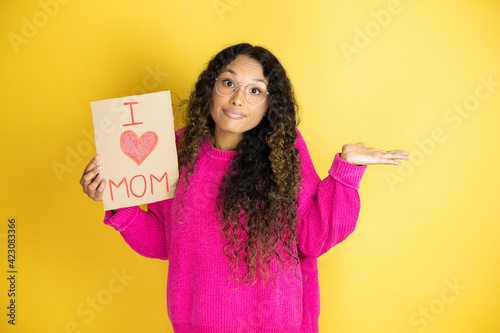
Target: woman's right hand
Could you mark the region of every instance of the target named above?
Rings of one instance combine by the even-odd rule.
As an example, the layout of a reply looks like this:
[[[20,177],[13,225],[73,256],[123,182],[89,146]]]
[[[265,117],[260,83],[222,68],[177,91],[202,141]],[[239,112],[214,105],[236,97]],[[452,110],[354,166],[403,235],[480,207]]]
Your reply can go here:
[[[96,201],[102,201],[103,197],[103,192],[107,183],[99,173],[103,166],[97,166],[97,163],[100,157],[101,156],[97,154],[90,162],[86,167],[80,180],[80,184],[82,185],[83,191],[90,198]]]

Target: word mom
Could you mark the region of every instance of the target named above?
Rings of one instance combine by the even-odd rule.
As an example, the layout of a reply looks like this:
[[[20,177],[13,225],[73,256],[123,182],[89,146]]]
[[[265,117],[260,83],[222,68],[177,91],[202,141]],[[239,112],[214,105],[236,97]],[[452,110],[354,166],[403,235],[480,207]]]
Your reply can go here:
[[[111,198],[111,201],[114,201],[113,186],[118,190],[123,184],[126,193],[128,199],[130,197],[130,192],[135,198],[140,198],[144,196],[148,190],[148,181],[144,175],[135,175],[128,182],[126,177],[124,177],[116,184],[113,180],[109,179],[109,186]],[[164,178],[167,192],[169,192],[168,175],[166,171],[165,171],[159,180],[155,175],[151,174],[149,176],[149,187],[152,195],[154,195],[154,181],[161,183]]]

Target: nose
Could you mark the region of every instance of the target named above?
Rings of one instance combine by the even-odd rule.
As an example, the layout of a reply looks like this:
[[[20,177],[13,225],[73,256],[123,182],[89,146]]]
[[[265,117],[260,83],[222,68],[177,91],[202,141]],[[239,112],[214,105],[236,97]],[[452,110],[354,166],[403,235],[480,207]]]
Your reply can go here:
[[[245,94],[246,86],[239,84],[236,89],[236,90],[231,96],[231,103],[235,105],[240,105],[240,107],[245,99]]]

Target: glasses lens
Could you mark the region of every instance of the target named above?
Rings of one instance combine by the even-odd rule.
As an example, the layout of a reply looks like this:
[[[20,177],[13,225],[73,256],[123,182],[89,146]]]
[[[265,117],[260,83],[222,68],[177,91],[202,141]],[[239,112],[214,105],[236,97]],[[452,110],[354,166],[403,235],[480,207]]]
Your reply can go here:
[[[227,77],[219,77],[216,84],[217,92],[222,95],[227,96],[231,95],[235,90],[235,88],[237,85],[237,83],[235,79]]]
[[[266,89],[264,87],[257,84],[252,84],[248,85],[245,92],[246,96],[248,102],[252,104],[260,104],[265,100],[267,93]]]

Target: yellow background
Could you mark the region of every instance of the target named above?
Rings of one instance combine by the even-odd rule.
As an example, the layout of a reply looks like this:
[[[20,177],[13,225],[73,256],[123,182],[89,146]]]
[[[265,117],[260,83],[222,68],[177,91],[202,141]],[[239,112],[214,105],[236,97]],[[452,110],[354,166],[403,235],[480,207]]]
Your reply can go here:
[[[172,332],[165,305],[167,262],[144,259],[130,249],[115,230],[102,224],[103,206],[86,198],[78,182],[83,169],[96,151],[85,133],[92,132],[91,101],[164,90],[186,99],[200,71],[214,54],[228,45],[245,41],[267,47],[282,61],[294,84],[301,108],[301,128],[319,175],[325,177],[334,155],[345,143],[363,141],[369,146],[387,149],[403,148],[414,154],[403,166],[369,166],[361,184],[362,210],[355,234],[319,259],[321,298],[320,331],[341,333],[500,332],[499,280],[500,276],[499,150],[500,98],[500,3],[496,0],[460,1],[400,0],[284,1],[244,0],[154,1],[8,1],[0,2],[1,192],[0,257],[2,276],[7,276],[7,218],[17,217],[17,326],[7,325],[7,278],[0,278],[1,332]],[[450,110],[456,104],[473,103],[477,88],[484,98],[462,117]],[[490,93],[478,78],[497,82]],[[123,271],[129,278],[121,284],[114,276]],[[54,165],[66,165],[64,174],[56,173]],[[91,307],[92,299],[97,299],[99,312]]]

